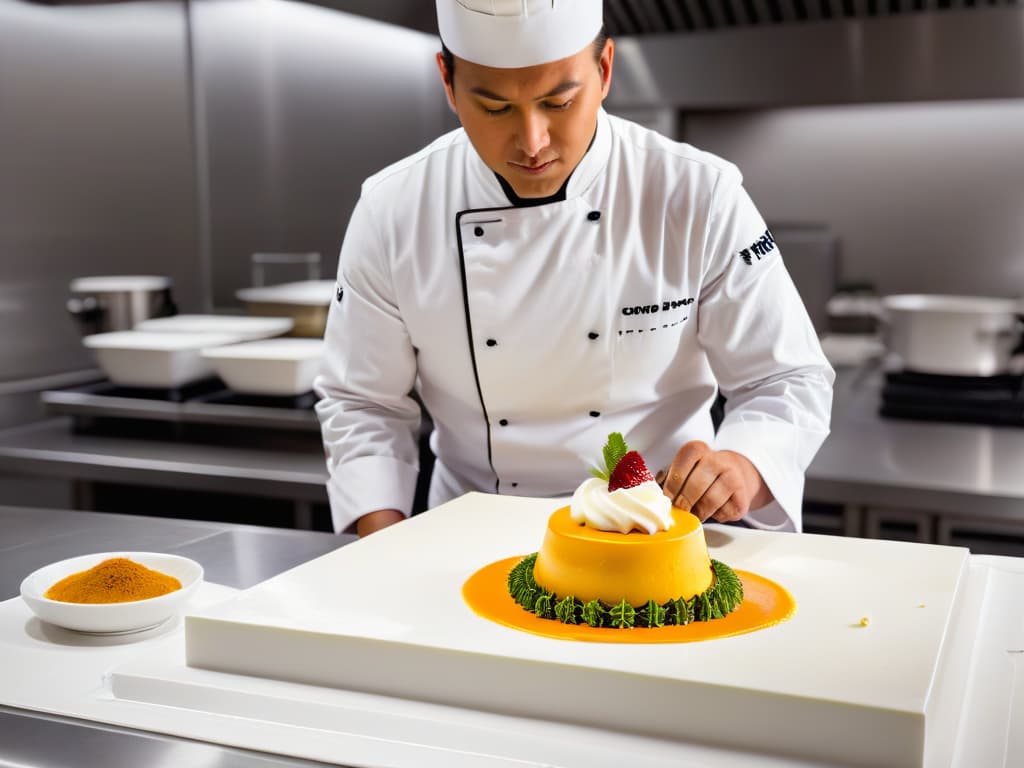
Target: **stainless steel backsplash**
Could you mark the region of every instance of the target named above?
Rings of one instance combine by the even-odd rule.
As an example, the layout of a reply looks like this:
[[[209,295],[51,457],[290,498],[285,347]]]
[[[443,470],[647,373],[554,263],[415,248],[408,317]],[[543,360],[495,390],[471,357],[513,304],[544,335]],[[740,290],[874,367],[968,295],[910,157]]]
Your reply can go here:
[[[0,384],[32,379],[92,365],[80,343],[78,330],[65,310],[69,282],[75,275],[168,273],[174,280],[176,292],[186,307],[198,304],[197,235],[186,66],[184,13],[180,2],[153,2],[109,5],[53,6],[10,0],[0,0]]]
[[[252,253],[320,252],[323,278],[334,277],[341,240],[364,178],[416,150],[457,124],[446,103],[433,59],[440,46],[435,36],[308,4],[278,0],[210,0],[192,5],[191,17],[201,160],[199,166],[209,224],[207,241],[212,269],[212,301],[217,308],[235,305],[234,291],[250,284]],[[305,278],[305,271],[280,268],[266,276],[270,282]]]
[[[432,63],[437,37],[336,10],[343,7],[369,13],[383,4],[273,0],[151,0],[65,4],[0,0],[0,399],[93,365],[64,306],[71,278],[88,274],[169,274],[180,311],[234,310],[234,292],[251,281],[251,253],[319,251],[322,277],[332,278],[342,237],[363,178],[455,126]],[[1021,220],[1024,168],[1020,4],[970,12],[778,25],[621,39],[609,110],[647,115],[655,124],[738,163],[768,220],[823,225],[840,237],[843,278],[874,280],[882,290],[937,290],[1024,294]],[[410,0],[390,9],[395,21],[434,4]],[[833,106],[829,103],[925,100],[934,104]],[[306,276],[285,271],[266,275],[272,281]],[[0,403],[0,427],[16,411]]]
[[[171,276],[180,312],[235,308],[234,291],[250,284],[250,253],[262,251],[321,251],[323,277],[333,277],[343,232],[363,178],[454,126],[434,69],[435,37],[314,6],[285,0],[210,0],[192,4],[177,0],[63,5],[0,0],[0,398],[45,384],[50,376],[93,366],[65,306],[70,279],[88,274],[159,274]],[[0,403],[0,426],[11,422]],[[269,279],[292,277],[286,271]]]
[[[738,164],[754,200],[769,221],[825,223],[839,240],[841,281],[873,283],[879,293],[919,292],[1024,297],[1024,100],[1006,100],[808,107],[757,112],[690,115],[683,123],[687,139]]]

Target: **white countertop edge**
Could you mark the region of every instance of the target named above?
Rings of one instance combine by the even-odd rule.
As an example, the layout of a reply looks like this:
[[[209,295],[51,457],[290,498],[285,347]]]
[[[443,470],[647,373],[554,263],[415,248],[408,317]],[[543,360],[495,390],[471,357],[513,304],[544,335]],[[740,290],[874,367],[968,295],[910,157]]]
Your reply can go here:
[[[537,765],[619,766],[625,749],[637,768],[692,765],[731,766],[813,765],[689,744],[680,744],[589,729],[343,691],[336,691],[268,680],[242,679],[240,687],[267,696],[297,696],[309,706],[350,712],[335,730],[297,726],[173,706],[148,704],[114,697],[109,686],[113,674],[143,670],[169,684],[235,677],[183,667],[184,643],[180,623],[141,643],[111,646],[51,645],[15,641],[35,620],[18,597],[0,604],[0,703],[12,707],[310,759],[347,762],[354,765],[443,767]],[[1013,763],[1024,758],[1024,685],[1016,686],[1016,656],[1007,652],[1024,648],[1022,610],[1018,601],[1005,602],[1024,572],[1023,559],[992,556],[971,556],[969,600],[977,600],[979,579],[984,582],[986,630],[977,636],[952,766]],[[205,583],[201,598],[207,604],[235,593],[227,588]],[[364,732],[372,725],[394,727],[390,737]],[[409,740],[403,732],[440,736],[443,743],[430,743],[426,737]],[[552,750],[563,744],[569,759],[552,763]],[[520,754],[493,754],[496,745]],[[506,734],[504,741],[492,739],[497,731]],[[452,742],[460,733],[465,744]],[[60,679],[59,690],[48,683]]]

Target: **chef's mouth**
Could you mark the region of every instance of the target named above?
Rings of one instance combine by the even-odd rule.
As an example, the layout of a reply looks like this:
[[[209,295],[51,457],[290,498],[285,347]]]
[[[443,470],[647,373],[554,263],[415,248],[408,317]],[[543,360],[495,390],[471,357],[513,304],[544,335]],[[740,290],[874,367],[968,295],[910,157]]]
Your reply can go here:
[[[535,175],[542,173],[555,164],[555,160],[551,160],[544,163],[532,165],[530,165],[514,162],[509,163],[517,170],[526,174]]]

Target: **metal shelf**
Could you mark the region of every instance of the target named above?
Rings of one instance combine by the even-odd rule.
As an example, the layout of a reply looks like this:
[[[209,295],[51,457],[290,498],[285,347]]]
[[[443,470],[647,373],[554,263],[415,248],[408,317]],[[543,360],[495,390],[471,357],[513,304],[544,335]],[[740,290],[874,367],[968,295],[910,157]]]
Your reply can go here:
[[[226,389],[210,387],[191,397],[186,396],[181,402],[138,396],[124,396],[124,390],[105,381],[95,384],[69,389],[43,391],[40,396],[48,414],[78,417],[95,417],[293,430],[319,432],[319,423],[311,405],[315,400],[312,393],[296,398],[247,398],[235,395]]]

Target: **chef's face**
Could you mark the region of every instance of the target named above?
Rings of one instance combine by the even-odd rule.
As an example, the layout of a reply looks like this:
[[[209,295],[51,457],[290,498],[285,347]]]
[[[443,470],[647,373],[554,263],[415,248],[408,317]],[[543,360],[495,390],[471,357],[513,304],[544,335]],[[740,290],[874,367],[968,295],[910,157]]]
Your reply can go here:
[[[505,178],[519,197],[544,197],[556,193],[583,157],[595,133],[598,110],[609,89],[614,49],[613,42],[609,38],[596,58],[593,44],[568,58],[536,66],[512,69],[492,68],[456,58],[452,78],[440,53],[437,58],[448,99],[478,154],[491,169]]]

